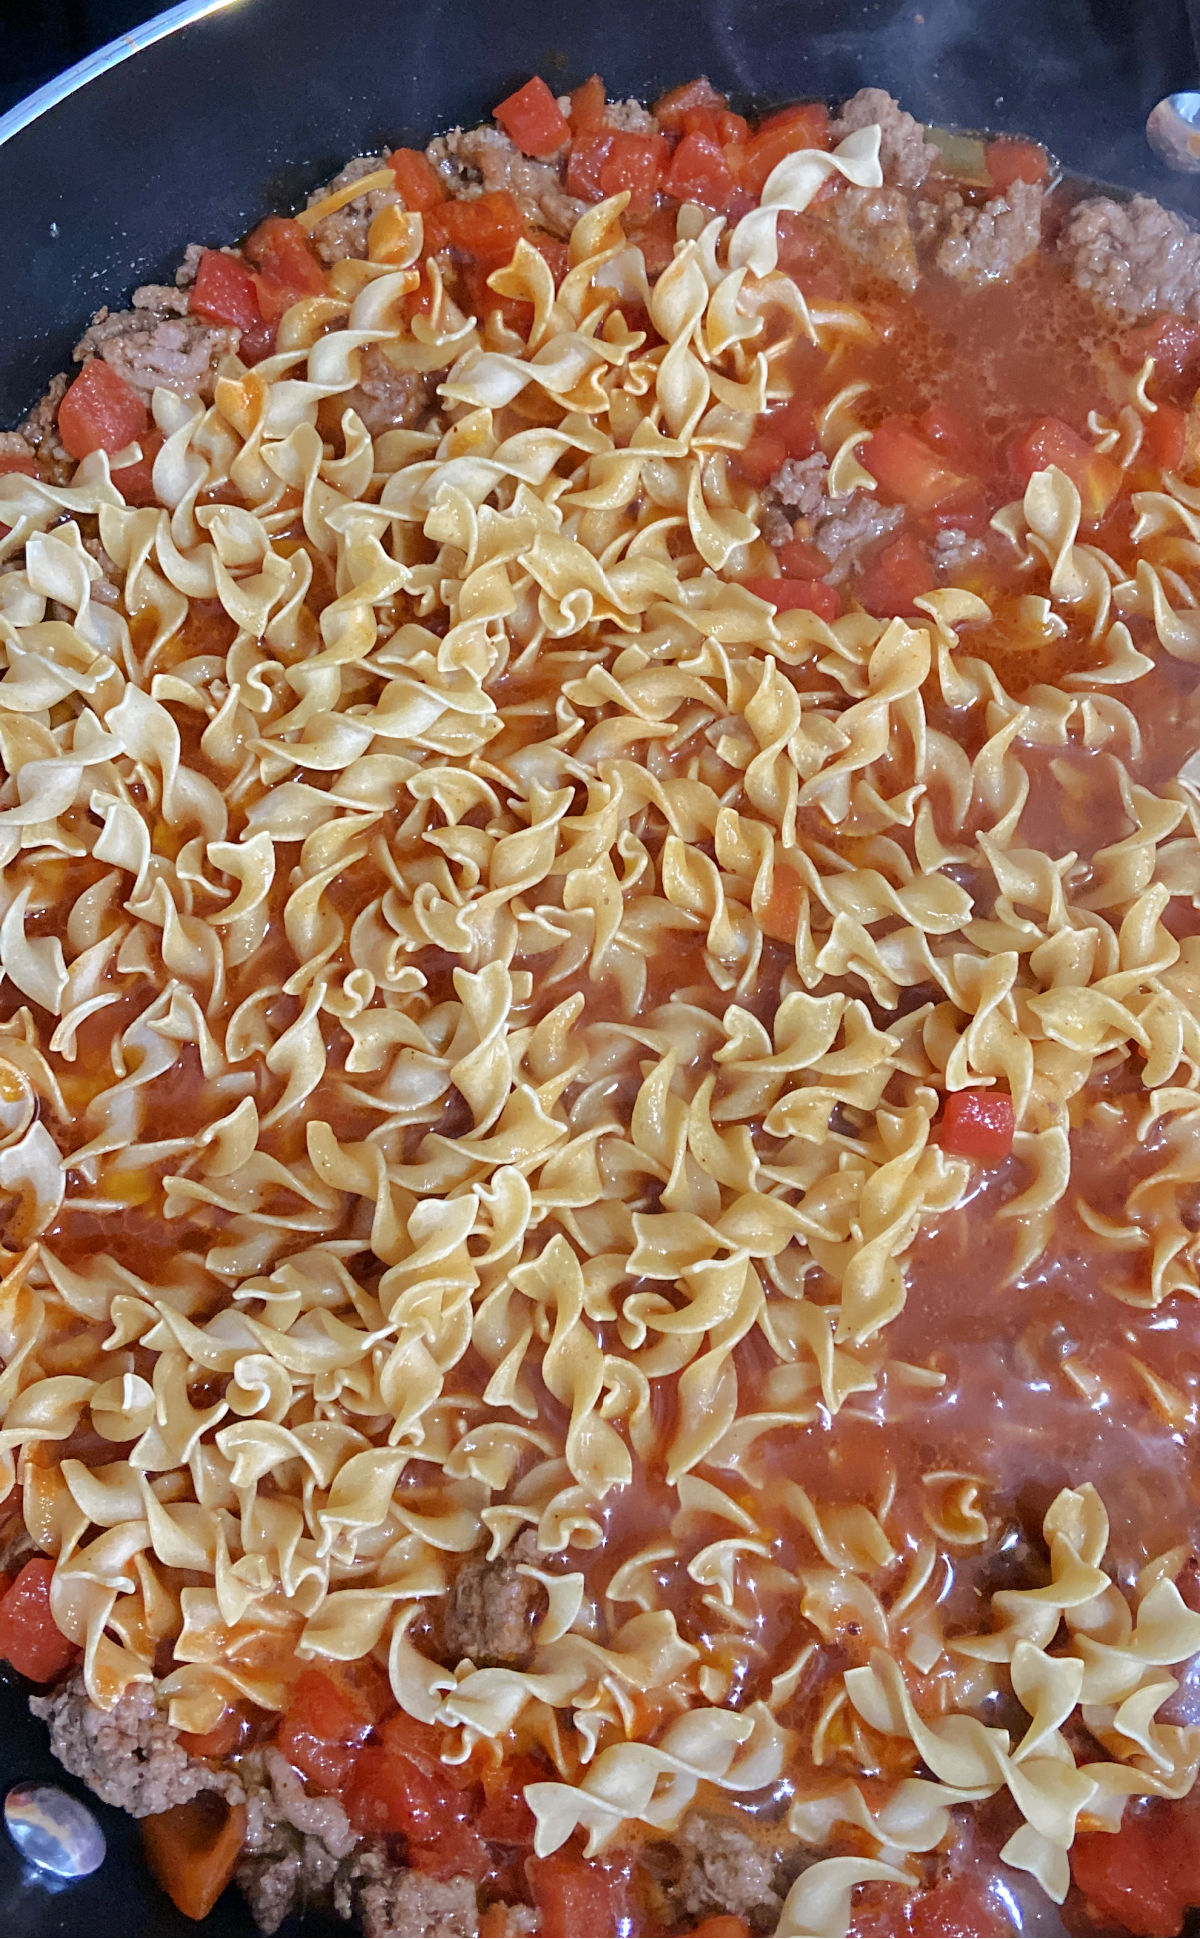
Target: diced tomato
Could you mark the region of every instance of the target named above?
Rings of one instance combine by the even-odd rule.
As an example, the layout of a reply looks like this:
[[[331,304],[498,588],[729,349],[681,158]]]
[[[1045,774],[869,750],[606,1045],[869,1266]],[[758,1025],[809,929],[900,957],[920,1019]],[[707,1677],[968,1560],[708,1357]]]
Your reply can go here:
[[[1121,490],[1124,475],[1116,462],[1098,452],[1065,423],[1055,418],[1045,418],[1037,421],[1010,452],[1010,463],[1017,478],[1024,485],[1035,472],[1054,465],[1070,479],[1080,494],[1082,521],[1087,524],[1096,524],[1102,519]]]
[[[793,398],[787,404],[759,417],[753,437],[737,456],[740,468],[749,481],[761,489],[787,459],[808,457],[818,448],[812,408],[802,398]]]
[[[969,479],[961,488],[944,498],[925,515],[925,524],[933,529],[957,529],[970,534],[982,534],[990,522],[993,508],[982,486]]]
[[[1032,184],[1044,184],[1049,178],[1049,160],[1045,149],[1037,142],[1009,137],[997,137],[988,143],[985,150],[985,164],[992,187],[998,193],[1003,193],[1017,180]]]
[[[771,895],[758,917],[760,927],[765,934],[775,940],[788,945],[794,945],[799,925],[802,905],[803,883],[797,871],[786,863],[776,862],[774,866]]]
[[[654,104],[653,113],[660,127],[670,132],[682,132],[686,114],[697,109],[708,109],[715,113],[725,110],[728,106],[727,97],[715,90],[704,76],[668,91]]]
[[[547,1857],[526,1860],[526,1873],[541,1920],[541,1933],[560,1939],[594,1939],[595,1935],[617,1933],[627,1897],[622,1880],[608,1869],[561,1851]]]
[[[396,1710],[382,1721],[379,1727],[379,1738],[390,1755],[408,1758],[430,1773],[440,1774],[445,1781],[458,1788],[474,1783],[473,1775],[464,1766],[444,1765],[442,1758],[443,1732],[435,1726],[424,1723],[401,1710]]]
[[[329,1666],[320,1670],[312,1668],[302,1671],[292,1688],[288,1705],[278,1728],[277,1741],[281,1753],[320,1789],[330,1792],[340,1791],[350,1774],[358,1747],[369,1737],[378,1715],[372,1686],[366,1684],[359,1673],[369,1669],[370,1665]]]
[[[558,238],[542,232],[533,232],[527,238],[541,255],[550,269],[556,288],[561,284],[569,269],[569,249],[568,244]]]
[[[600,196],[605,197],[629,190],[631,210],[644,211],[653,206],[668,157],[668,145],[664,135],[643,136],[617,130],[613,135],[599,172]]]
[[[677,211],[673,206],[661,204],[646,215],[633,217],[625,223],[627,233],[643,255],[648,276],[652,282],[673,259],[677,237]]]
[[[910,1892],[896,1885],[870,1885],[861,1889],[850,1928],[852,1939],[963,1939],[964,1934],[976,1939],[1009,1939],[1014,1930],[1011,1916],[990,1888],[988,1876],[959,1872],[950,1874],[927,1889]]]
[[[787,459],[788,452],[782,437],[770,431],[759,430],[737,455],[738,466],[748,481],[759,489],[766,485]]]
[[[291,218],[270,216],[251,233],[244,245],[244,252],[258,272],[256,282],[262,314],[268,323],[276,323],[293,304],[307,296],[325,294],[326,286],[323,268],[303,228]]]
[[[1160,400],[1153,414],[1144,422],[1142,451],[1150,462],[1163,471],[1176,471],[1184,458],[1187,441],[1188,417],[1180,406]]]
[[[545,1780],[548,1772],[532,1758],[518,1755],[484,1776],[485,1801],[477,1820],[478,1828],[484,1837],[497,1843],[524,1844],[531,1842],[535,1824],[534,1816],[523,1794],[527,1784]]]
[[[89,359],[62,399],[58,413],[59,435],[70,457],[79,459],[100,448],[112,454],[146,435],[152,421],[144,398],[101,358]]]
[[[693,133],[685,135],[676,148],[663,182],[664,190],[680,202],[692,202],[716,212],[725,212],[734,198],[736,185],[721,149],[711,137]]]
[[[1173,383],[1186,382],[1193,387],[1200,373],[1200,324],[1172,315],[1158,315],[1132,327],[1121,338],[1122,357],[1130,368],[1138,370],[1148,356],[1155,358],[1155,376]]]
[[[750,125],[745,117],[727,110],[716,113],[716,138],[723,148],[735,147],[740,149],[746,145],[750,138]]]
[[[971,1088],[953,1092],[947,1097],[940,1128],[940,1140],[943,1150],[953,1155],[996,1163],[1010,1155],[1015,1126],[1015,1110],[1010,1094],[990,1089]]]
[[[501,266],[509,261],[523,232],[521,213],[512,195],[506,190],[488,192],[470,200],[449,200],[438,213],[451,245],[493,268]]]
[[[760,196],[767,179],[775,167],[790,154],[806,149],[827,149],[829,145],[829,114],[825,103],[816,102],[786,108],[764,119],[744,147],[739,178],[741,185],[756,196]]]
[[[925,409],[916,419],[916,428],[922,437],[959,471],[970,474],[978,465],[981,447],[980,435],[964,414],[945,402]]]
[[[0,1658],[6,1659],[17,1672],[35,1682],[44,1684],[61,1676],[76,1659],[77,1647],[55,1625],[50,1608],[50,1587],[55,1565],[49,1558],[37,1556],[24,1564],[0,1601]]]
[[[386,157],[406,209],[422,213],[435,207],[446,199],[445,186],[423,151],[408,148],[397,148]]]
[[[539,76],[534,76],[519,89],[497,104],[493,112],[495,118],[518,148],[528,156],[542,158],[552,155],[564,144],[570,133],[568,122],[546,82]]]
[[[573,136],[577,138],[582,134],[591,132],[603,126],[607,102],[605,86],[599,75],[594,75],[571,92],[568,118]]]
[[[153,463],[163,443],[162,433],[152,428],[140,441],[142,457],[130,465],[111,470],[113,482],[121,492],[127,505],[139,507],[156,503],[152,477]]]
[[[1075,1884],[1089,1902],[1104,1930],[1111,1925],[1145,1937],[1180,1934],[1186,1908],[1200,1903],[1200,1821],[1194,1808],[1156,1801],[1144,1808],[1127,1810],[1117,1833],[1078,1832],[1070,1851],[1070,1865]]]
[[[690,1928],[691,1939],[750,1939],[751,1928],[741,1919],[730,1915],[719,1915],[704,1920],[698,1925]]]
[[[345,1793],[345,1803],[352,1825],[364,1835],[404,1834],[418,1844],[431,1845],[443,1827],[463,1815],[461,1800],[450,1785],[408,1755],[393,1754],[386,1746],[368,1745],[357,1754]]]
[[[429,1842],[409,1842],[408,1861],[413,1867],[429,1876],[445,1881],[464,1874],[479,1884],[491,1870],[491,1861],[487,1846],[477,1830],[460,1820],[452,1820],[441,1827]]]
[[[961,489],[967,481],[963,474],[954,468],[902,418],[894,417],[885,420],[867,442],[862,453],[863,460],[886,496],[919,512],[925,512]]]
[[[201,1733],[180,1731],[178,1735],[179,1744],[190,1757],[219,1761],[227,1757],[244,1743],[249,1733],[250,1723],[247,1714],[239,1706],[227,1706],[218,1721],[209,1731]]]
[[[775,548],[775,556],[782,572],[786,577],[801,580],[821,580],[829,570],[831,562],[819,548],[805,541],[793,539]]]
[[[742,582],[750,592],[774,605],[779,612],[798,610],[810,611],[828,622],[838,617],[841,610],[840,596],[836,588],[811,579],[755,577]]]
[[[202,253],[196,276],[189,295],[189,311],[215,323],[230,325],[241,331],[251,331],[263,324],[264,320],[254,276],[242,260],[217,250],[205,249]]]
[[[612,146],[614,136],[613,131],[601,127],[579,135],[573,140],[568,160],[566,186],[569,193],[587,201],[602,200],[601,173]]]
[[[914,611],[916,599],[934,589],[936,581],[930,562],[913,533],[902,533],[900,537],[876,553],[861,573],[854,589],[862,605],[877,618],[909,614]]]

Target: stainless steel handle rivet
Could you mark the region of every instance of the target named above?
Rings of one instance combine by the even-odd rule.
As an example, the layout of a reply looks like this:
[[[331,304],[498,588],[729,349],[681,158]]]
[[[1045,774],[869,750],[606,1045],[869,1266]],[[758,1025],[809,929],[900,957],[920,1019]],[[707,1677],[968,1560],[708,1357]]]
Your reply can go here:
[[[4,1815],[7,1832],[24,1860],[61,1879],[79,1879],[94,1873],[104,1860],[106,1848],[104,1835],[96,1818],[86,1805],[55,1785],[28,1783],[15,1785],[5,1796]]]
[[[1167,167],[1182,172],[1200,172],[1200,92],[1182,91],[1164,98],[1152,110],[1146,122],[1147,140],[1152,150]]]

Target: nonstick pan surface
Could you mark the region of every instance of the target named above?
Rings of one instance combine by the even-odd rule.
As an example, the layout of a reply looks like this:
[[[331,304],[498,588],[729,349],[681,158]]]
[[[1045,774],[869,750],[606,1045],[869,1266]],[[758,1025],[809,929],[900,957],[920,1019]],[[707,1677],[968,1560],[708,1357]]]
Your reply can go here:
[[[355,153],[425,138],[440,127],[478,122],[493,102],[535,70],[565,89],[598,70],[614,95],[649,97],[702,71],[744,107],[818,95],[838,100],[864,84],[884,84],[923,120],[1033,135],[1046,142],[1070,173],[1151,193],[1200,221],[1200,179],[1167,174],[1144,143],[1144,117],[1159,97],[1200,80],[1192,21],[1182,0],[742,0],[379,0],[362,10],[311,0],[195,0],[118,45],[0,121],[0,426],[14,423],[68,357],[91,312],[143,281],[169,277],[186,243],[232,241],[269,211],[293,205]],[[0,1836],[0,1935],[249,1934],[254,1928],[238,1895],[229,1891],[202,1927],[183,1919],[146,1874],[135,1824],[100,1805],[110,1856],[94,1878],[56,1891],[24,1868]],[[0,1794],[20,1778],[64,1778],[17,1686],[0,1679]],[[290,1921],[283,1933],[328,1931]]]

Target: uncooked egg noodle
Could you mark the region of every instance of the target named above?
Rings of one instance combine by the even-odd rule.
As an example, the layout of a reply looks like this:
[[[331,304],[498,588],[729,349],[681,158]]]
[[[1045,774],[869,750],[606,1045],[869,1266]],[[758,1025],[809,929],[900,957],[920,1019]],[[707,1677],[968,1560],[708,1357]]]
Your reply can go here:
[[[1049,1245],[1069,1181],[1068,1108],[1103,1059],[1138,1058],[1152,1166],[1100,1238],[1149,1258],[1148,1301],[1195,1288],[1182,1198],[1196,1174],[1200,1058],[1194,961],[1161,921],[1171,888],[1200,879],[1196,779],[1121,786],[1131,831],[1102,850],[1078,895],[1066,863],[1022,843],[1027,751],[1081,746],[1132,763],[1140,731],[1120,692],[1150,664],[1129,627],[1141,615],[1168,657],[1199,659],[1200,493],[1171,477],[1135,497],[1134,576],[1081,535],[1078,491],[1050,468],[997,518],[1028,569],[1020,623],[1035,644],[1085,621],[1095,663],[1016,701],[956,630],[989,614],[979,595],[947,586],[918,600],[919,622],[772,610],[735,581],[758,543],[759,496],[731,469],[800,334],[829,359],[872,327],[854,305],[812,301],[776,266],[777,213],[804,208],[833,169],[861,188],[880,184],[877,128],[778,165],[757,208],[731,228],[685,207],[673,261],[652,286],[613,196],[578,221],[562,286],[524,240],[491,287],[530,306],[528,330],[487,346],[432,271],[433,308],[408,320],[422,217],[385,207],[368,249],[288,313],[267,362],[225,361],[212,408],[156,391],[155,507],[127,508],[97,451],[67,485],[0,477],[1,636],[0,967],[20,999],[0,1029],[0,1185],[10,1201],[0,1298],[0,1494],[20,1479],[27,1527],[57,1559],[52,1608],[102,1706],[174,1648],[164,1690],[176,1725],[203,1732],[234,1697],[278,1708],[288,1659],[381,1657],[403,1708],[446,1727],[449,1756],[518,1730],[547,1750],[561,1778],[528,1787],[543,1854],[581,1828],[595,1853],[630,1823],[671,1827],[703,1781],[746,1795],[776,1782],[795,1742],[776,1716],[803,1676],[810,1642],[754,1703],[733,1705],[781,1518],[799,1547],[793,1594],[819,1634],[855,1611],[870,1658],[828,1678],[790,1828],[820,1846],[834,1820],[858,1826],[866,1855],[821,1860],[795,1880],[780,1931],[844,1932],[856,1883],[899,1878],[946,1834],[949,1807],[1007,1790],[1022,1821],[1002,1854],[1061,1900],[1078,1816],[1115,1826],[1130,1794],[1183,1795],[1200,1765],[1200,1731],[1158,1718],[1200,1636],[1175,1582],[1185,1551],[1162,1554],[1124,1591],[1105,1570],[1107,1514],[1084,1476],[1048,1509],[1049,1584],[991,1594],[978,1635],[943,1635],[934,1564],[989,1540],[976,1477],[931,1471],[920,1537],[896,1524],[885,1458],[874,1502],[821,1502],[790,1481],[769,1502],[756,1481],[762,1438],[888,1383],[938,1385],[942,1373],[888,1356],[913,1238],[966,1193],[971,1169],[930,1137],[941,1095],[969,1084],[1011,1091],[1025,1186],[1000,1209],[1019,1271]],[[496,1553],[533,1528],[547,1601],[531,1669],[444,1667],[422,1649],[421,1617],[484,1528]],[[371,436],[348,408],[340,457],[322,444],[317,409],[354,387],[364,346],[441,380],[433,428]],[[774,876],[784,859],[801,877],[794,987],[767,1023],[753,1005]],[[651,1459],[663,1462],[674,1512],[659,1534],[605,1575],[606,1517]],[[907,1738],[923,1767],[878,1807],[824,1753]],[[849,383],[817,426],[839,491],[872,484]],[[661,1586],[664,1555],[705,1589],[718,1644],[687,1641]],[[1093,437],[1127,467],[1152,411],[1143,371]],[[91,514],[124,582],[122,604],[106,603],[77,519]],[[991,871],[997,896],[985,921],[952,871],[966,861]],[[769,1370],[748,1407],[734,1349],[756,1335]],[[981,707],[987,733],[972,754],[936,722]],[[987,1693],[1005,1689],[1027,1723],[980,1722]],[[1076,1754],[1062,1727],[1076,1717],[1103,1755]],[[629,325],[620,303],[643,305],[662,343]],[[600,1641],[595,1594],[616,1613]],[[141,1234],[137,1263],[110,1238]]]

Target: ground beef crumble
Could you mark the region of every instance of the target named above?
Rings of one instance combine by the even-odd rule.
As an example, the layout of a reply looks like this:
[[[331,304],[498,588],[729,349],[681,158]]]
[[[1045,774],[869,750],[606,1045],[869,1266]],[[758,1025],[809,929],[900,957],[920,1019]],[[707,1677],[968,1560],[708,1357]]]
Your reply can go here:
[[[217,367],[222,357],[238,348],[239,331],[188,315],[164,315],[151,308],[138,308],[125,312],[99,311],[72,354],[79,364],[94,356],[101,357],[135,390],[147,398],[160,386],[212,402]]]
[[[802,1866],[806,1855],[798,1846],[784,1854],[770,1835],[744,1828],[725,1812],[697,1807],[688,1812],[671,1838],[647,1849],[647,1859],[658,1878],[676,1922],[690,1924],[718,1914],[742,1919],[755,1933],[774,1931],[782,1904],[781,1873],[794,1875]]]
[[[375,1935],[404,1935],[406,1939],[433,1939],[444,1934],[450,1939],[471,1939],[479,1925],[476,1890],[470,1879],[460,1876],[443,1881],[394,1863],[381,1846],[369,1845],[357,1852],[339,1871],[333,1887],[334,1908],[343,1919],[356,1919],[367,1939],[375,1939]]]
[[[904,110],[886,90],[866,86],[845,102],[831,125],[831,133],[836,143],[852,132],[877,123],[881,129],[880,160],[885,182],[904,188],[916,188],[937,165],[940,154],[935,145],[927,140],[922,124]]]
[[[160,1812],[209,1790],[227,1788],[213,1766],[187,1757],[151,1683],[131,1684],[111,1710],[100,1710],[89,1701],[82,1677],[78,1672],[50,1696],[30,1698],[30,1710],[49,1725],[51,1751],[70,1773],[86,1783],[102,1800],[139,1818]]]
[[[365,259],[368,252],[368,237],[371,223],[382,208],[403,201],[398,189],[385,187],[375,188],[345,204],[316,223],[310,235],[318,257],[328,266],[349,258]],[[380,170],[386,164],[383,155],[356,156],[325,186],[309,195],[307,206],[312,207],[329,195]]]
[[[1200,321],[1200,236],[1177,215],[1145,196],[1135,195],[1126,203],[1099,196],[1079,203],[1065,225],[1058,245],[1068,261],[1073,280],[1107,306],[1133,318],[1167,310]]]
[[[943,273],[972,284],[1008,280],[1018,266],[1036,252],[1040,244],[1043,188],[1017,179],[1005,193],[975,206],[954,190],[933,207],[931,228],[938,239],[934,255],[935,264]]]
[[[468,1658],[479,1666],[527,1667],[533,1656],[535,1618],[545,1606],[545,1591],[535,1580],[519,1573],[519,1564],[537,1559],[536,1537],[526,1529],[509,1549],[495,1559],[473,1558],[460,1567],[451,1586],[442,1618],[444,1660],[455,1663]]]
[[[501,130],[489,126],[469,130],[455,129],[431,142],[425,153],[452,197],[466,198],[505,189],[512,194],[527,225],[539,227],[560,238],[567,238],[587,204],[565,192],[558,167],[552,160],[533,160],[524,156]]]
[[[830,201],[830,221],[841,242],[875,271],[909,293],[918,285],[919,269],[907,195],[898,187],[866,188],[843,186]]]
[[[338,398],[338,411],[354,408],[373,439],[392,429],[415,427],[423,423],[436,403],[436,389],[441,372],[428,373],[395,367],[382,345],[368,344],[360,354],[359,383]]]

